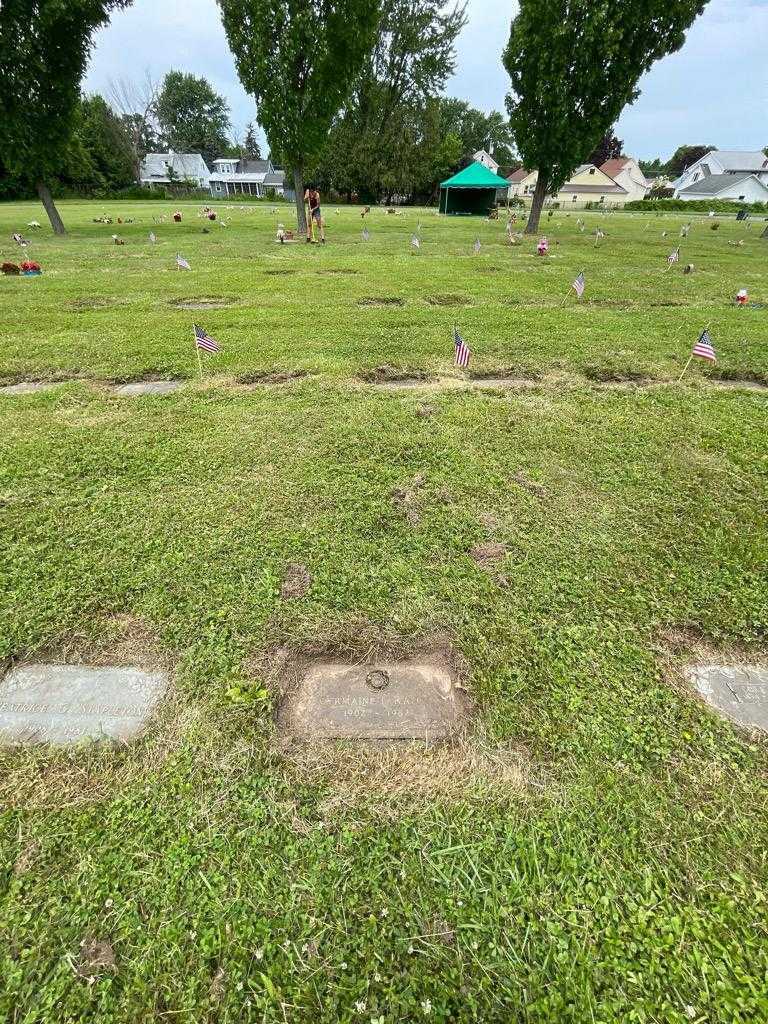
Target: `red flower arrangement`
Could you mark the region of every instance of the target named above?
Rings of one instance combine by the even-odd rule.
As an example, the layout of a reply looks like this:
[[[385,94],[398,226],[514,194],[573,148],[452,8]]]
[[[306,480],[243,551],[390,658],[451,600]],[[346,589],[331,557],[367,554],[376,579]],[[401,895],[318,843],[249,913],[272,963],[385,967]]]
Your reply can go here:
[[[42,272],[41,266],[37,263],[28,259],[27,261],[22,262],[20,267],[22,275],[29,276],[36,276],[41,274]]]
[[[0,271],[5,275],[17,275],[21,272],[19,266],[11,262],[3,262],[0,267]]]
[[[182,221],[182,215],[180,211],[176,211],[173,215],[173,220],[178,223]]]

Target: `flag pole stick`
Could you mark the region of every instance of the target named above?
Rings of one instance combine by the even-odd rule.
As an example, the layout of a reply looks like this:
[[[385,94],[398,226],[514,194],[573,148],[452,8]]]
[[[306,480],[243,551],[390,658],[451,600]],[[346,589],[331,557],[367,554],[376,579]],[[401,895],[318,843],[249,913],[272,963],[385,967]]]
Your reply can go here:
[[[681,381],[684,375],[693,359],[693,355],[691,354],[682,371],[678,379],[678,383]]]
[[[200,380],[202,381],[203,377],[203,369],[201,353],[199,345],[197,343],[197,338],[195,341],[195,345],[198,363]]]

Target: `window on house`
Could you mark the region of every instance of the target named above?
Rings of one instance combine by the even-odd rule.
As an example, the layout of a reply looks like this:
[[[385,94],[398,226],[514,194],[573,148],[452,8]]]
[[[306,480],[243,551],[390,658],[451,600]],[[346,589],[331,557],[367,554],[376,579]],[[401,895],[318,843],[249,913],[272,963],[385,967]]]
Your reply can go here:
[[[739,201],[741,201],[745,200],[745,195],[741,195],[738,197]]]
[[[596,174],[595,173],[595,168],[593,167],[589,169],[589,173],[592,175]]]
[[[577,195],[574,194],[572,197],[572,202],[576,202],[577,200]]]
[[[601,196],[599,202],[602,203],[605,201],[605,196]]]

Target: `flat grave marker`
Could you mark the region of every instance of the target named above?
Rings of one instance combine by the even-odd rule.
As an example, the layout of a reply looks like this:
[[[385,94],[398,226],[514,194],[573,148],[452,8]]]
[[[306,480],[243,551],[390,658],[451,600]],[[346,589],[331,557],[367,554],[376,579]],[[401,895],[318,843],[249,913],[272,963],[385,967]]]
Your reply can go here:
[[[109,740],[126,742],[138,736],[167,688],[168,682],[166,673],[119,666],[97,667],[80,665],[40,663],[14,666],[0,682],[0,745],[47,743],[70,745],[85,740]]]
[[[34,394],[40,392],[51,389],[56,386],[54,382],[38,382],[31,381],[27,382],[20,382],[15,384],[0,386],[0,394],[11,396]]]
[[[164,380],[160,381],[142,381],[127,383],[116,387],[114,393],[121,397],[130,397],[147,394],[156,395],[165,395],[174,392],[182,387],[183,382],[176,380]]]
[[[743,727],[768,731],[768,666],[700,664],[691,666],[686,671],[686,675],[701,697],[713,708]]]
[[[432,662],[406,661],[373,665],[353,665],[333,662],[312,664],[301,678],[297,691],[285,702],[278,719],[285,730],[303,739],[327,739],[396,740],[405,739],[436,740],[450,737],[459,726],[464,714],[464,705],[449,668]]]

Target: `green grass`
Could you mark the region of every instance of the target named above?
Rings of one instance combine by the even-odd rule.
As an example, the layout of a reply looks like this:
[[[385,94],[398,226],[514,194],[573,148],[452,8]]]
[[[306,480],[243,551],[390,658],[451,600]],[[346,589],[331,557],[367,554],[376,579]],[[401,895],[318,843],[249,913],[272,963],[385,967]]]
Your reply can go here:
[[[155,646],[174,667],[174,695],[145,740],[130,748],[5,751],[0,761],[0,1019],[12,1022],[411,1022],[760,1022],[768,1018],[766,747],[707,712],[680,682],[679,667],[699,651],[718,657],[764,656],[768,619],[766,504],[768,393],[719,388],[718,377],[768,380],[768,311],[731,306],[738,287],[768,306],[764,226],[697,218],[680,256],[696,273],[663,272],[685,216],[585,215],[587,234],[562,212],[547,222],[552,258],[537,259],[534,240],[509,248],[502,225],[411,210],[396,218],[373,211],[365,244],[358,210],[327,208],[328,246],[276,246],[270,206],[222,211],[229,225],[203,236],[195,207],[185,205],[183,224],[152,225],[164,204],[115,204],[110,214],[137,218],[133,225],[93,225],[102,204],[62,203],[67,239],[39,230],[30,251],[46,270],[40,279],[1,278],[0,380],[60,379],[56,388],[26,397],[2,396],[0,658]],[[476,717],[466,742],[445,751],[308,750],[282,745],[273,732],[271,686],[257,667],[264,651],[317,644],[333,651],[405,650],[440,634],[465,658]],[[384,363],[451,377],[454,321],[473,350],[472,370],[535,376],[536,386],[501,393],[455,387],[395,392],[363,384],[359,376]],[[118,398],[107,385],[148,375],[189,378],[168,397]],[[304,562],[313,577],[308,597],[281,602],[279,584],[287,562]],[[716,367],[696,362],[680,386],[674,382],[705,324],[719,352]],[[203,324],[223,345],[198,381],[191,322]],[[0,205],[0,239],[43,215],[36,205]],[[467,551],[487,539],[508,545],[497,575],[482,570]],[[246,389],[237,377],[285,369],[309,374],[288,384]],[[189,313],[169,302],[196,296],[228,296],[230,307]],[[391,493],[424,473],[411,523]],[[88,967],[85,941],[109,942],[115,967]],[[581,268],[588,282],[584,302],[564,297]],[[642,387],[599,385],[630,373],[647,378]],[[370,297],[401,297],[403,307],[359,307]],[[461,295],[467,306],[430,306],[431,295]],[[421,219],[423,250],[412,255],[408,239]],[[174,270],[176,251],[191,261],[192,274]],[[607,232],[598,250],[589,234],[598,224]],[[11,241],[2,242],[2,259],[19,257]]]

